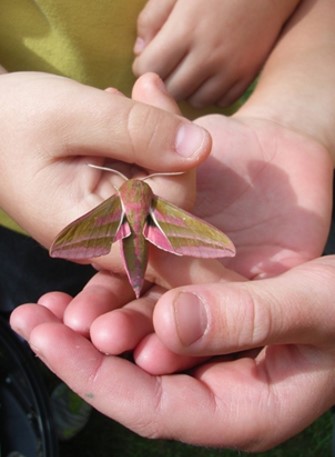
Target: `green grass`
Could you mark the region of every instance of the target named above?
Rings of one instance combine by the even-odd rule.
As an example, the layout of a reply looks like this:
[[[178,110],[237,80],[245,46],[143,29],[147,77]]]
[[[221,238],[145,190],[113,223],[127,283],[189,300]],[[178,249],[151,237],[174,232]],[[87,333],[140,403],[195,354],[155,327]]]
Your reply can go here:
[[[71,457],[75,455],[79,457],[220,457],[243,457],[249,454],[235,451],[199,448],[171,441],[157,440],[149,440],[138,436],[116,423],[95,412],[92,416],[88,425],[83,431],[70,441],[61,444],[60,457]],[[265,457],[330,457],[332,430],[332,419],[331,414],[327,413],[306,430],[282,445],[270,451],[254,454],[254,456]]]

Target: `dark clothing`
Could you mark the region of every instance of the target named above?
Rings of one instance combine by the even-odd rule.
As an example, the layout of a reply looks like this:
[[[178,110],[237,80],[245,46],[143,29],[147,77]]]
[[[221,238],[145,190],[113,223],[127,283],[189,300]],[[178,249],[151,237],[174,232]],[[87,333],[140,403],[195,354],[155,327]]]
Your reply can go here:
[[[95,271],[89,266],[85,266],[59,259],[54,259],[50,258],[47,250],[39,245],[36,241],[24,235],[12,231],[0,226],[0,311],[9,312],[19,305],[26,302],[36,302],[41,295],[47,292],[55,290],[63,291],[73,295],[77,294],[92,276]]]

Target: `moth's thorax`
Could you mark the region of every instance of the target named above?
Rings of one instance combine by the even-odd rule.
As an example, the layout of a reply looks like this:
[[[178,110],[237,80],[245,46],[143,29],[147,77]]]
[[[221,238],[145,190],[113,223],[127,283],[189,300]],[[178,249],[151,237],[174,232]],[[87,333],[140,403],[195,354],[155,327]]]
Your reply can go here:
[[[119,190],[120,197],[127,220],[130,225],[143,226],[149,213],[154,195],[149,185],[142,180],[130,179],[121,186]]]

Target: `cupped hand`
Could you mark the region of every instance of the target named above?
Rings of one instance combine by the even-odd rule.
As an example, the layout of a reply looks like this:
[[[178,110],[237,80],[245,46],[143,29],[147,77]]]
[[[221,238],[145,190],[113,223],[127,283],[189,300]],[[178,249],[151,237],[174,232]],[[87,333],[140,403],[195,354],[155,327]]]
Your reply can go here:
[[[121,181],[112,174],[89,168],[88,163],[116,162],[121,161],[125,164],[123,171],[131,177],[139,172],[139,168],[165,172],[184,171],[196,165],[210,152],[210,138],[208,133],[177,115],[129,99],[112,89],[102,91],[65,78],[43,73],[21,72],[2,74],[0,78],[1,128],[2,134],[0,159],[2,174],[0,185],[0,203],[2,208],[39,242],[48,247],[59,230],[74,219],[92,208],[115,192],[113,185],[119,186]],[[190,205],[194,194],[193,179],[187,173],[182,176],[156,179],[153,185],[154,190],[180,205]],[[146,85],[150,81],[153,93],[159,92],[162,106],[172,111],[177,109],[171,100],[161,92],[159,79],[154,75],[147,75],[137,83]],[[168,188],[175,190],[170,195]]]
[[[147,280],[166,289],[188,284],[209,283],[241,280],[241,278],[258,279],[279,274],[300,263],[320,255],[327,236],[331,209],[332,169],[329,155],[319,143],[269,121],[249,118],[237,114],[233,119],[220,116],[207,116],[197,121],[211,133],[213,140],[212,154],[198,170],[196,214],[225,231],[233,240],[237,249],[237,256],[222,263],[215,261],[175,257],[169,254],[152,251]],[[84,335],[89,335],[100,350],[114,355],[136,347],[135,358],[139,364],[152,372],[170,372],[184,367],[184,359],[171,362],[170,349],[167,345],[166,357],[153,357],[157,350],[161,351],[160,339],[154,335],[151,320],[153,308],[150,303],[145,315],[148,320],[142,332],[138,332],[137,311],[133,311],[133,307],[115,310],[127,303],[127,298],[121,304],[110,301],[109,288],[105,281],[102,285],[98,275],[99,301],[106,301],[102,311],[92,299],[92,291],[95,287],[95,279],[73,300],[69,299],[65,317],[66,324]],[[136,98],[150,103],[151,91],[142,87],[135,91]],[[127,322],[127,330],[123,330],[124,337],[121,344],[113,335],[119,335],[120,321],[123,317]],[[140,307],[144,307],[146,302],[141,301]]]
[[[227,275],[227,271],[234,272],[248,279],[262,279],[278,275],[321,254],[326,241],[329,228],[332,202],[332,183],[333,167],[329,154],[320,143],[272,122],[238,114],[234,117],[208,116],[197,121],[211,133],[213,140],[212,156],[199,168],[197,186],[198,192],[195,213],[224,230],[234,241],[237,251],[236,257],[224,261],[225,269],[217,270],[212,278],[204,276],[202,262],[194,261],[187,264],[180,261],[181,269],[169,268],[154,258],[157,277],[163,277],[168,290],[181,284],[181,278],[189,278],[183,284],[193,284],[196,292],[196,284],[209,282],[211,286],[203,286],[212,293],[206,302],[210,308],[216,297],[225,297],[225,292],[221,292],[222,282],[239,280],[238,276]],[[171,291],[159,300],[153,315],[154,331],[139,342],[135,350],[135,362],[151,373],[167,373],[181,368],[189,366],[191,356],[207,356],[213,354],[199,348],[190,353],[184,351],[181,344],[174,343],[178,326],[159,311],[162,303],[169,303],[170,317],[174,314]],[[184,309],[188,322],[179,333],[187,338],[192,329],[191,320],[196,317],[192,294],[185,296],[185,302],[180,309]],[[108,327],[108,320],[102,316],[91,329],[95,341],[99,342],[99,332]],[[235,341],[237,345],[224,349],[225,353],[254,348],[255,344],[242,344],[242,339]],[[233,321],[245,321],[244,310],[236,307],[236,315],[230,311]],[[225,309],[221,318],[219,311],[213,322],[219,322],[226,317]],[[224,334],[224,329],[216,328],[219,340]],[[267,315],[265,310],[258,309],[259,316]],[[265,341],[257,341],[257,345],[267,344]],[[239,289],[243,301],[243,287]],[[195,357],[193,364],[199,362]],[[222,348],[218,347],[217,355]]]
[[[211,223],[229,235],[237,248],[237,255],[223,262],[224,266],[250,279],[261,278],[280,273],[297,264],[316,257],[321,254],[327,238],[331,218],[332,196],[333,164],[329,152],[319,141],[266,118],[260,118],[250,110],[242,109],[232,117],[217,115],[205,116],[194,122],[206,129],[212,137],[212,148],[210,156],[198,167],[196,201],[192,213]],[[179,271],[169,268],[168,263],[163,262],[159,252],[155,252],[151,259],[148,279],[166,288],[174,287],[180,280],[180,276],[188,277],[191,267],[182,268],[184,261],[189,266],[189,259],[179,259],[180,267]],[[158,103],[152,92],[142,87],[135,91],[136,99],[149,104]],[[195,260],[195,264],[199,266],[199,262]]]
[[[230,447],[252,451],[265,450],[295,435],[335,403],[334,378],[335,373],[333,299],[335,292],[335,257],[327,257],[308,262],[274,278],[240,283],[190,286],[168,292],[159,301],[155,311],[155,323],[165,343],[189,356],[201,353],[214,355],[261,346],[266,348],[251,353],[247,352],[216,358],[186,373],[158,376],[154,376],[128,360],[101,353],[88,339],[62,324],[62,307],[59,299],[52,312],[45,306],[27,305],[15,310],[11,318],[12,327],[26,338],[34,351],[50,368],[74,390],[101,412],[141,435],[152,438],[169,438],[200,445]],[[195,312],[186,316],[178,305],[186,302]],[[196,303],[196,297],[201,301],[202,311]]]
[[[232,119],[217,115],[202,117],[198,122],[212,134],[213,144],[211,156],[199,167],[195,213],[225,231],[233,240],[237,249],[237,256],[224,264],[248,278],[259,278],[277,274],[297,264],[320,255],[325,244],[329,230],[332,202],[332,186],[333,166],[329,153],[320,143],[266,119],[259,119],[237,113]]]
[[[172,438],[196,444],[264,450],[288,438],[304,428],[334,403],[334,353],[332,309],[335,260],[331,257],[296,265],[321,251],[329,223],[331,170],[329,157],[321,145],[270,122],[237,116],[231,119],[213,116],[199,120],[213,135],[214,144],[212,157],[199,170],[197,213],[228,232],[236,244],[239,258],[225,263],[232,270],[227,270],[223,264],[171,257],[169,264],[160,265],[159,256],[154,255],[152,272],[164,272],[164,282],[179,287],[166,293],[154,286],[139,301],[131,301],[129,288],[123,279],[101,272],[96,275],[78,297],[51,294],[41,298],[39,305],[24,305],[13,312],[11,320],[12,327],[29,341],[33,349],[53,371],[96,408],[140,434],[151,437]],[[110,355],[133,349],[136,364]],[[225,279],[239,280],[233,269],[251,278],[267,279],[229,283]],[[86,302],[86,330],[81,320],[77,330],[75,323]],[[193,367],[189,373],[162,375]],[[227,206],[220,211],[220,201]],[[72,328],[63,324],[69,320]],[[190,285],[184,286],[186,277]]]
[[[193,213],[224,231],[234,242],[237,253],[234,258],[224,259],[223,265],[247,278],[252,279],[268,277],[282,272],[295,265],[320,255],[325,245],[329,229],[332,204],[332,191],[333,165],[329,154],[322,144],[308,137],[266,119],[258,119],[238,113],[233,118],[220,115],[212,115],[197,119],[198,123],[210,132],[213,142],[211,156],[198,168],[197,181],[197,198]],[[153,256],[151,266],[152,280],[167,288],[173,287],[180,272],[167,268],[159,256]],[[186,276],[182,258],[179,267]]]
[[[287,343],[287,334],[276,334],[272,326],[271,314],[266,307],[253,307],[253,297],[246,296],[242,285],[236,286],[232,308],[223,283],[227,278],[227,268],[247,278],[257,280],[277,276],[299,264],[302,272],[304,262],[319,256],[322,252],[329,228],[332,202],[332,186],[333,166],[329,154],[321,144],[311,139],[270,121],[249,117],[239,113],[228,119],[221,116],[208,116],[197,121],[207,128],[213,139],[213,149],[210,157],[198,170],[198,198],[195,209],[197,214],[226,231],[233,240],[237,249],[236,258],[225,260],[225,271],[217,271],[218,278],[208,279],[211,285],[197,286],[201,282],[201,269],[195,264],[187,266],[187,270],[192,272],[186,294],[183,287],[164,294],[155,307],[153,318],[154,333],[148,334],[135,348],[135,362],[150,373],[169,373],[176,368],[188,367],[192,356],[194,365],[199,362],[196,358],[219,354],[227,354],[260,346],[280,343],[280,336]],[[286,283],[279,276],[277,280],[278,290],[269,291],[268,297],[277,296],[282,305],[277,309],[279,321],[281,313],[286,318],[285,307],[290,308],[292,302],[283,298],[283,291],[288,287],[300,302],[294,318],[289,312],[287,327],[294,336],[301,320],[315,319],[304,305],[304,297],[291,281]],[[160,265],[169,289],[178,284],[176,269],[163,269]],[[204,303],[211,316],[208,320],[203,311],[196,312],[197,296],[203,289],[205,293]],[[258,318],[268,322],[268,334],[256,335],[259,326]],[[182,309],[186,322],[183,326],[174,320],[178,314]],[[254,331],[254,336],[248,335],[246,341],[240,325],[245,324],[245,328]],[[233,342],[232,346],[219,343],[225,340],[227,331]],[[99,327],[92,326],[92,330],[102,329],[103,315],[98,321]],[[255,281],[260,288],[266,289],[264,281]],[[175,307],[175,299],[180,295],[179,308]],[[205,345],[207,332],[212,345]],[[303,276],[302,282],[307,288],[307,282]],[[307,344],[309,336],[308,331],[305,338]],[[94,335],[95,340],[99,342],[98,335]],[[187,347],[193,341],[192,349]],[[198,270],[199,278],[193,271]],[[321,319],[327,319],[323,313]]]

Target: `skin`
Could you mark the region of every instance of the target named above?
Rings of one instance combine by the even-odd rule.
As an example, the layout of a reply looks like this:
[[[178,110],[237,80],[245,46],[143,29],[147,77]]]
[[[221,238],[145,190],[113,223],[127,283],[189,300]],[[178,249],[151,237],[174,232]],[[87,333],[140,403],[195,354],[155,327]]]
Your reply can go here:
[[[201,345],[203,350],[217,352],[209,342],[215,338],[215,333],[224,329],[225,338],[221,338],[219,350],[228,352],[234,347],[250,346],[255,342],[274,343],[277,333],[277,344],[269,345],[255,356],[247,352],[238,356],[227,356],[201,365],[186,373],[154,376],[139,366],[121,358],[103,354],[86,338],[62,324],[62,313],[67,305],[58,298],[53,306],[44,306],[42,298],[39,305],[27,305],[15,311],[12,317],[12,326],[26,338],[37,355],[50,368],[98,410],[144,436],[152,438],[170,438],[201,445],[232,447],[254,451],[266,450],[287,439],[307,426],[334,403],[334,380],[333,308],[335,261],[334,257],[309,262],[289,271],[281,277],[263,280],[261,284],[256,282],[244,283],[243,297],[241,301],[241,284],[211,285],[212,298],[208,290],[197,287],[198,294],[212,299],[217,306],[217,296],[224,296],[221,309],[210,310],[212,321],[218,316],[221,328],[209,328],[206,338],[200,338],[197,345],[186,347],[189,354],[198,354]],[[253,327],[252,311],[245,313],[246,299],[259,314],[257,333]],[[158,303],[160,315],[164,306],[171,307],[175,290]],[[156,357],[168,357],[156,344]],[[138,317],[138,323],[143,325],[145,310]],[[147,299],[156,300],[153,291]],[[315,296],[318,302],[318,309],[315,308]],[[171,319],[170,330],[175,325]]]
[[[200,168],[196,212],[204,218],[223,225],[236,244],[238,257],[225,265],[171,257],[167,267],[157,253],[153,252],[151,278],[156,284],[140,300],[128,302],[122,278],[100,271],[74,300],[63,294],[51,293],[41,298],[38,304],[27,304],[14,311],[11,320],[13,328],[26,338],[34,351],[51,369],[97,409],[142,435],[153,438],[171,438],[196,444],[238,448],[253,451],[265,450],[287,439],[307,426],[335,402],[334,324],[333,307],[335,268],[335,256],[317,258],[325,241],[330,218],[333,160],[329,152],[334,150],[335,95],[333,85],[335,74],[333,28],[335,14],[333,0],[308,0],[296,13],[268,61],[258,87],[248,103],[231,119],[211,115],[198,121],[209,129],[213,138],[213,154]],[[136,85],[134,99],[166,103],[166,93],[150,98],[150,86]],[[220,183],[225,207],[221,217],[217,216],[212,183]],[[135,363],[105,353],[118,354],[127,347],[134,348]],[[202,179],[202,173],[210,173],[211,181]],[[119,348],[115,337],[121,335]],[[178,373],[193,366],[192,370]]]
[[[2,108],[0,123],[2,130],[0,164],[3,171],[0,186],[0,206],[27,231],[43,245],[50,246],[52,240],[66,224],[115,193],[115,186],[121,185],[121,180],[110,174],[88,167],[88,163],[103,164],[104,158],[114,163],[123,162],[123,170],[128,176],[146,174],[146,169],[165,171],[183,171],[201,162],[210,152],[211,139],[207,132],[182,118],[169,113],[165,109],[171,106],[170,99],[163,110],[130,100],[114,90],[103,91],[83,85],[69,79],[48,74],[31,72],[3,73],[0,78],[0,101]],[[195,183],[191,173],[179,176],[163,177],[152,180],[155,193],[168,196],[179,205],[189,207],[194,199]],[[155,84],[161,84],[156,76],[152,75],[148,78]],[[23,205],[20,196],[24,195],[28,203]],[[172,186],[174,193],[163,191]],[[165,127],[163,132],[159,129],[162,122]],[[160,156],[156,151],[165,151]],[[39,222],[43,216],[43,225]]]
[[[241,95],[258,73],[275,43],[284,24],[299,3],[299,0],[276,0],[269,2],[265,0],[238,0],[233,2],[229,0],[210,0],[206,2],[199,0],[165,0],[161,1],[149,0],[139,16],[137,28],[138,34],[134,49],[136,56],[133,66],[134,74],[139,76],[150,70],[159,74],[172,96],[179,100],[189,100],[194,106],[201,107],[212,104],[228,106]]]

